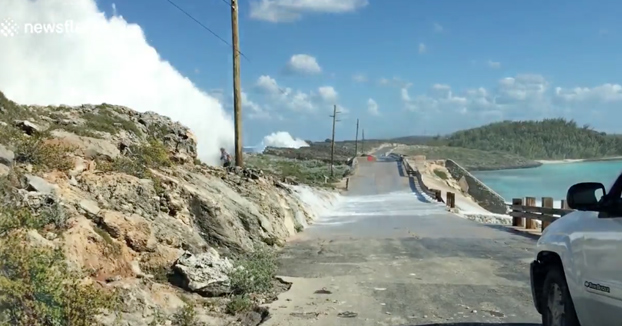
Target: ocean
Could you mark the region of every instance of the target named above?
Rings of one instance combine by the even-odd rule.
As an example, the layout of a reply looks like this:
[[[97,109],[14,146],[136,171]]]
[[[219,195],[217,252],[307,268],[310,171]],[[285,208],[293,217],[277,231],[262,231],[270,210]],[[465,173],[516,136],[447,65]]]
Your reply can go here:
[[[519,169],[473,172],[474,175],[504,198],[509,203],[513,198],[536,197],[539,205],[541,197],[552,197],[555,201],[555,207],[560,207],[560,201],[566,197],[566,193],[569,187],[576,183],[589,181],[603,183],[608,190],[622,170],[622,161],[601,161],[597,162],[557,163],[545,164],[536,168]]]

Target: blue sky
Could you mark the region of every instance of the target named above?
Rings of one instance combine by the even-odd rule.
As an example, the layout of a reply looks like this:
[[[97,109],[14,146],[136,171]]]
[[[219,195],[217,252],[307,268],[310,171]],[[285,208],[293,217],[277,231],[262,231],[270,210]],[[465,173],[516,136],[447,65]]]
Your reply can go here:
[[[622,114],[622,88],[618,85],[622,72],[621,1],[507,1],[305,0],[240,0],[240,26],[241,50],[250,60],[242,59],[242,82],[244,94],[244,143],[254,143],[269,133],[282,130],[304,139],[322,140],[330,135],[332,104],[336,104],[345,111],[337,128],[337,138],[354,138],[356,118],[360,118],[367,137],[391,137],[415,134],[445,133],[503,119],[526,119],[564,116],[606,131],[622,132],[613,116]],[[230,48],[164,0],[114,1],[117,14],[141,26],[149,43],[156,48],[161,56],[202,89],[220,98],[231,111],[232,76]],[[230,40],[229,6],[222,0],[175,0],[177,4],[226,40]],[[99,8],[111,14],[113,0],[98,1]]]

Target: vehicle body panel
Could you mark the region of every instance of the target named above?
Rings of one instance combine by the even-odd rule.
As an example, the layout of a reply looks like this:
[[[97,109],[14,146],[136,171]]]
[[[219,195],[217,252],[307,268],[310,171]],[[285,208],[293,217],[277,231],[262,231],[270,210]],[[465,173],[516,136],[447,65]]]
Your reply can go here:
[[[579,321],[583,325],[599,326],[622,325],[622,218],[613,217],[600,218],[598,212],[575,211],[559,219],[547,227],[537,243],[536,255],[541,252],[546,251],[556,253],[561,259],[569,291],[572,298]]]

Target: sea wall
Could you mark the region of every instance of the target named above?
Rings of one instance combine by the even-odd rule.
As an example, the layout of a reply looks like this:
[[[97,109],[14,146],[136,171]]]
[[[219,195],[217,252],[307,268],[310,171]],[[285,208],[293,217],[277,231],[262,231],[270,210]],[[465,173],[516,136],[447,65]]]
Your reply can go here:
[[[503,197],[502,197],[482,182],[453,160],[449,159],[445,161],[445,166],[453,178],[457,181],[462,184],[466,181],[467,189],[463,189],[483,208],[493,213],[502,214],[507,214],[507,206]]]

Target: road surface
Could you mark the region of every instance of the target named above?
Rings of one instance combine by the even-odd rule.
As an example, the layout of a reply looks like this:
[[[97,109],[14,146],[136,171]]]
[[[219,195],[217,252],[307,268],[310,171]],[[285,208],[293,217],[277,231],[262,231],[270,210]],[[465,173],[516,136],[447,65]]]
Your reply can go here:
[[[293,282],[292,288],[269,306],[272,316],[263,326],[285,326],[314,325],[324,326],[411,325],[493,325],[532,326],[539,325],[540,317],[533,306],[530,293],[528,265],[533,257],[534,240],[490,226],[463,219],[445,211],[443,204],[428,202],[425,197],[412,191],[408,179],[399,170],[399,162],[362,162],[356,175],[350,179],[350,189],[348,196],[332,215],[321,219],[285,248],[280,259],[281,267],[279,273],[286,281]]]

